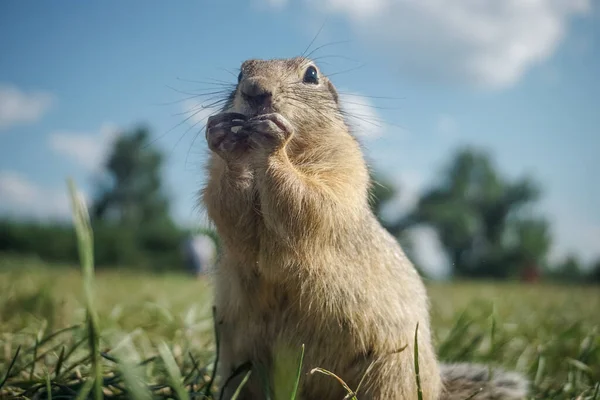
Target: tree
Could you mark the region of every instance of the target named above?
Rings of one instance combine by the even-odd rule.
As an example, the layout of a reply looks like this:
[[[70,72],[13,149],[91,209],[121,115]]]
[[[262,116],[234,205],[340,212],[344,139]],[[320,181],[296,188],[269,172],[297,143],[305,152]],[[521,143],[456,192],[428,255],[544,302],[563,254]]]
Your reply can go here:
[[[151,146],[149,130],[143,127],[139,127],[130,132],[120,135],[115,142],[111,152],[105,162],[106,180],[102,183],[92,208],[94,218],[112,221],[121,226],[134,226],[139,224],[170,223],[168,198],[163,192],[161,174],[164,158],[159,150]]]
[[[595,261],[592,265],[589,278],[590,282],[599,283],[600,283],[600,257],[599,259]]]
[[[562,282],[582,282],[585,278],[584,268],[581,261],[577,255],[573,254],[569,254],[564,257],[564,259],[555,265],[552,269],[548,271],[548,275],[555,280]]]
[[[169,214],[169,200],[164,191],[161,176],[164,158],[159,149],[152,146],[149,130],[141,126],[129,132],[124,132],[117,137],[104,164],[104,173],[98,181],[97,193],[91,208],[96,240],[98,240],[97,263],[106,264],[151,265],[155,267],[163,267],[180,261],[177,251],[183,233],[176,227]]]
[[[512,182],[501,177],[495,169],[488,155],[483,151],[470,148],[462,148],[456,153],[438,184],[427,191],[420,199],[413,216],[415,222],[432,226],[437,232],[444,248],[451,261],[454,273],[460,276],[506,278],[514,274],[527,263],[542,263],[550,245],[550,238],[547,222],[541,218],[527,217],[523,214],[524,208],[538,199],[540,192],[537,186],[529,179],[523,179]]]

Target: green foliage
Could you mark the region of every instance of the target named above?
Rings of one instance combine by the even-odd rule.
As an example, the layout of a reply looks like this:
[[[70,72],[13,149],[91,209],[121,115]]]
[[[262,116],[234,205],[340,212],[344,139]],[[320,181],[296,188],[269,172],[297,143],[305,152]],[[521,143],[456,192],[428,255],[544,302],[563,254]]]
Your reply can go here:
[[[543,265],[550,246],[549,226],[546,220],[526,214],[527,207],[540,197],[540,191],[536,184],[529,179],[510,181],[500,176],[486,153],[477,149],[466,148],[458,151],[447,168],[440,182],[423,194],[414,213],[415,221],[433,226],[436,230],[451,262],[457,276],[507,278],[515,275],[528,264]]]
[[[155,270],[182,270],[184,261],[180,251],[181,241],[185,236],[186,232],[174,226],[150,226],[142,230],[122,226],[112,223],[97,222],[93,225],[95,233],[93,240],[97,250],[94,255],[96,265],[101,268],[145,268]],[[33,256],[48,262],[76,263],[78,259],[78,255],[73,227],[65,222],[39,222],[15,221],[7,219],[0,219],[0,254],[17,254]]]
[[[599,259],[591,266],[590,271],[589,278],[590,282],[593,282],[600,283],[600,259]]]
[[[60,262],[68,261],[73,262],[77,260],[77,249],[75,239],[75,235],[71,227],[66,224],[48,222],[26,221],[17,221],[5,218],[0,220],[0,252],[5,253],[14,253],[35,255],[50,262]]]
[[[546,272],[546,274],[550,280],[561,282],[595,284],[600,283],[600,260],[596,260],[587,266],[574,254],[568,254],[564,259],[554,265],[549,266]]]
[[[164,155],[150,142],[150,131],[144,127],[139,127],[129,132],[123,132],[116,140],[111,151],[104,164],[105,174],[104,180],[98,181],[98,192],[94,200],[92,211],[94,219],[117,221],[120,226],[139,226],[143,224],[172,224],[169,214],[169,202],[167,197],[163,192],[161,172],[164,162]]]
[[[180,249],[186,232],[174,224],[169,213],[169,202],[162,185],[163,154],[151,143],[149,130],[143,127],[139,127],[129,132],[123,132],[116,140],[104,164],[105,169],[97,183],[95,196],[92,208],[91,223],[95,233],[93,240],[97,250],[94,255],[94,262],[98,267],[143,268],[155,270],[184,270],[184,259]],[[72,224],[62,221],[43,222],[0,219],[0,253],[33,255],[49,262],[75,262],[79,259]]]
[[[116,264],[147,267],[158,269],[181,267],[182,259],[179,251],[185,233],[175,225],[169,213],[170,202],[164,191],[162,181],[162,170],[164,163],[164,155],[152,144],[149,130],[144,127],[139,127],[129,132],[123,132],[117,139],[104,164],[105,168],[104,180],[100,180],[92,208],[94,230],[98,232],[99,242],[108,248],[98,256],[97,263],[102,264]]]

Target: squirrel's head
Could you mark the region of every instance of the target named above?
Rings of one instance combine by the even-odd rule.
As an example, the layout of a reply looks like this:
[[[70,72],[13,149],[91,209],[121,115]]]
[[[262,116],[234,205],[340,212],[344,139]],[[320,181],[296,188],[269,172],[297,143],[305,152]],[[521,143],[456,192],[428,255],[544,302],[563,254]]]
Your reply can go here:
[[[281,114],[295,126],[313,130],[320,130],[335,125],[343,124],[343,117],[340,109],[337,91],[327,77],[323,75],[316,64],[311,59],[296,57],[298,58],[265,60],[251,59],[242,63],[238,77],[238,82],[225,109],[252,117],[257,115],[276,112]]]

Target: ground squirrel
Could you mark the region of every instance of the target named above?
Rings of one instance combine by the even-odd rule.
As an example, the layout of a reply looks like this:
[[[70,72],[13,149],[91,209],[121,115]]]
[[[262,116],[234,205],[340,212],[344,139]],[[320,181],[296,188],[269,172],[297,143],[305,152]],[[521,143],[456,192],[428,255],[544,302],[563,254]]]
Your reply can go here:
[[[222,241],[222,250],[215,274],[215,302],[220,346],[219,373],[224,380],[239,366],[249,362],[270,373],[274,354],[281,345],[298,350],[305,344],[304,367],[298,399],[306,400],[342,400],[347,393],[335,379],[319,374],[307,374],[312,368],[319,367],[334,372],[354,390],[368,367],[373,364],[356,396],[361,400],[417,399],[413,349],[415,330],[418,324],[418,356],[423,399],[464,399],[483,387],[475,399],[519,399],[525,396],[528,384],[519,375],[496,370],[491,380],[487,379],[488,367],[466,364],[439,366],[431,339],[428,298],[421,278],[396,241],[379,223],[369,206],[370,177],[361,148],[345,121],[334,86],[310,59],[300,57],[291,59],[249,60],[242,64],[237,84],[220,113],[209,117],[205,136],[211,153],[208,165],[208,180],[202,191],[202,201]],[[264,384],[257,373],[252,373],[242,391],[240,399],[266,399]],[[223,389],[223,397],[228,400],[240,382],[241,375]]]

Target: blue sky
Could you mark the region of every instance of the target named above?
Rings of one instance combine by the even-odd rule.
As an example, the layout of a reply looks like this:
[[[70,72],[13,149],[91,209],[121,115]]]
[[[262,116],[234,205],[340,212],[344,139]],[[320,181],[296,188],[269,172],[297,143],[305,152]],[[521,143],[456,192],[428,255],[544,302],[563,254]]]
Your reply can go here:
[[[394,203],[395,209],[406,210],[414,203],[416,196],[434,180],[456,146],[470,143],[488,148],[501,171],[513,178],[530,174],[543,185],[544,195],[538,211],[553,220],[554,258],[573,250],[587,261],[600,256],[599,112],[600,30],[598,5],[586,0],[552,0],[532,2],[487,0],[475,3],[456,0],[322,0],[187,1],[167,2],[134,0],[69,2],[61,0],[31,3],[11,0],[0,3],[0,213],[44,218],[68,215],[65,178],[72,175],[89,196],[91,177],[100,164],[114,132],[145,122],[167,154],[167,185],[174,202],[174,213],[179,222],[190,224],[200,219],[194,197],[204,178],[202,167],[207,152],[202,132],[194,143],[201,124],[186,133],[189,123],[170,130],[184,119],[191,102],[168,103],[188,97],[176,91],[208,90],[212,86],[185,81],[225,80],[233,84],[239,63],[248,58],[290,57],[302,53],[322,25],[323,29],[312,47],[326,45],[313,55],[343,94],[348,108],[381,123],[369,124],[355,119],[370,161],[402,186],[403,193]],[[435,268],[442,264],[432,232],[421,230],[415,232],[422,261]]]

